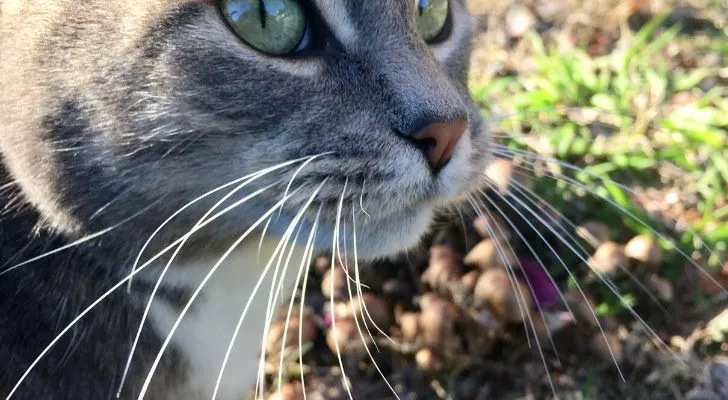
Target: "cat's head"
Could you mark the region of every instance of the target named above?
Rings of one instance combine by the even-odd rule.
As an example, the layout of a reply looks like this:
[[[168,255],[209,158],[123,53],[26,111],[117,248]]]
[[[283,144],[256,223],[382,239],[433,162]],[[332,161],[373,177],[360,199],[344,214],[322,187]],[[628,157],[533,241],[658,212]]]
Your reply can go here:
[[[446,206],[479,183],[487,158],[488,136],[465,88],[472,25],[463,0],[238,0],[209,1],[151,0],[66,0],[22,2],[4,0],[0,28],[0,84],[6,89],[0,103],[1,149],[7,165],[27,196],[58,229],[88,233],[108,227],[148,207],[154,216],[169,216],[185,203],[208,190],[255,171],[301,157],[322,154],[302,168],[291,185],[292,198],[284,204],[283,218],[274,218],[273,229],[282,230],[318,187],[320,191],[306,215],[309,224],[321,209],[320,244],[330,243],[340,203],[342,223],[351,223],[352,208],[356,214],[359,253],[374,256],[399,250],[413,244],[426,229],[438,207]],[[216,232],[230,235],[253,222],[280,199],[300,162],[255,180],[251,189],[275,185],[226,216]],[[149,233],[160,222],[143,216],[127,223],[125,232]],[[176,237],[190,227],[189,219],[177,225]],[[251,193],[248,189],[232,199]],[[200,206],[198,217],[208,208]]]

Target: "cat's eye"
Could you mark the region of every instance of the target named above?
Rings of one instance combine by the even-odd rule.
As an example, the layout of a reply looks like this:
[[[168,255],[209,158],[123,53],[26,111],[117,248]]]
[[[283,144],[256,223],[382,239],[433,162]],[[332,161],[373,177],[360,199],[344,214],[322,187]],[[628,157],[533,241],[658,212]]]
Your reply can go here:
[[[222,0],[220,4],[221,12],[234,32],[245,42],[251,46],[263,52],[275,55],[285,55],[300,49],[307,39],[309,25],[305,10],[297,0]]]
[[[417,0],[418,23],[420,31],[424,39],[428,42],[436,40],[444,30],[448,19],[449,11],[449,0]]]

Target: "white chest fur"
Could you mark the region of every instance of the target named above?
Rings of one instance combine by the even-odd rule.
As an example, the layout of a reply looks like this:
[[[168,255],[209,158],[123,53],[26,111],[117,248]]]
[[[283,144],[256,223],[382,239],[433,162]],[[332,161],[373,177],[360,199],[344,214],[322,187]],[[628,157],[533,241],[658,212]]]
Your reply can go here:
[[[264,240],[259,256],[258,249],[259,238],[251,237],[228,257],[214,274],[181,322],[173,336],[172,343],[182,354],[190,367],[186,392],[190,394],[190,399],[211,399],[226,354],[243,312],[273,253],[278,240]],[[261,284],[240,327],[227,362],[217,396],[220,400],[239,399],[255,384],[258,369],[270,294],[275,288],[272,278],[277,264],[277,259],[272,262],[266,277]],[[185,261],[185,265],[175,265],[168,273],[165,282],[168,286],[177,286],[195,289],[218,260],[221,254],[211,254],[198,259]],[[161,300],[155,302],[150,312],[151,321],[161,336],[165,338],[179,315],[180,310]],[[302,264],[303,250],[295,248],[287,269],[283,272],[288,250],[284,254],[277,279],[285,278],[278,303],[289,297],[299,269]]]

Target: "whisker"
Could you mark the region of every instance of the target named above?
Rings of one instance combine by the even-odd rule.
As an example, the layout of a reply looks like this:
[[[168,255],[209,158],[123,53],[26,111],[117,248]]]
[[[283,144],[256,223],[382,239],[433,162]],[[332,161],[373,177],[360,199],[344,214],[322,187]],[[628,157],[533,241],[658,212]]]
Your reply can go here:
[[[213,393],[212,399],[216,398],[233,346],[238,334],[243,321],[259,289],[268,273],[272,263],[276,256],[285,246],[282,238],[275,249],[269,261],[262,272],[260,277],[253,289],[239,319],[225,354]],[[282,207],[285,202],[293,193],[286,196],[257,221],[239,240],[235,242],[220,259],[203,280],[195,293],[188,303],[185,308],[186,309],[194,302],[195,296],[199,294],[207,280],[215,271],[224,260],[247,236],[263,219],[267,218],[275,212],[277,208]],[[327,181],[323,181],[311,196],[305,205],[296,215],[284,234],[283,238],[288,238],[307,210],[326,182]],[[175,325],[179,323],[184,316],[185,310],[183,310]],[[167,341],[170,339],[173,332],[168,335]],[[164,350],[164,347],[160,352],[160,356]]]
[[[302,274],[308,274],[309,269],[314,250],[314,242],[323,205],[320,205],[315,219],[309,234],[294,285],[294,292],[290,299],[283,336],[281,342],[281,354],[279,367],[278,384],[278,391],[280,392],[282,383],[283,363],[283,356],[287,340],[288,329],[292,314],[293,308],[295,301],[295,293],[301,282]],[[299,363],[301,363],[303,358],[302,349],[303,345],[302,330],[302,322],[304,318],[303,311],[299,315]],[[303,368],[301,368],[301,380],[304,381],[303,372]],[[305,286],[301,289],[305,293]],[[304,392],[305,395],[305,387]]]
[[[347,188],[348,180],[347,178],[342,192],[337,209],[337,215],[334,228],[332,249],[331,271],[333,274],[335,267],[335,262],[337,255],[337,249],[339,249],[339,237],[341,220],[341,216],[345,194]],[[332,319],[332,328],[336,352],[337,357],[342,376],[341,380],[350,400],[353,400],[353,398],[348,380],[346,374],[340,350],[338,335],[336,328],[336,316],[334,315]],[[330,299],[332,306],[335,304],[334,293],[335,295],[334,279],[331,279],[330,288]],[[341,259],[341,255],[339,253],[339,259]]]
[[[29,264],[70,249],[93,240],[109,233],[110,232],[135,219],[142,215],[161,202],[161,200],[157,200],[145,208],[116,224],[112,226],[92,234],[83,237],[68,244],[16,264],[4,270],[0,271],[0,277]]]
[[[544,263],[533,248],[528,242],[520,231],[512,221],[500,207],[495,206],[497,211],[512,228],[517,235],[526,246],[537,261],[549,279],[554,288],[556,288],[560,298],[565,307],[573,319],[574,317],[573,311],[564,297],[563,294],[556,283],[550,275]],[[547,327],[548,338],[552,347],[555,356],[560,363],[560,359],[551,333]],[[535,294],[534,288],[528,274],[524,273],[523,275],[531,293]],[[543,308],[539,301],[536,301],[535,303],[540,315],[545,322],[547,320],[544,314]],[[481,202],[484,209],[492,221],[493,216],[485,204]],[[493,224],[498,228],[503,236],[503,230],[498,224]]]
[[[303,282],[301,292],[299,315],[303,316],[304,314],[305,301],[306,289],[308,285],[309,273],[303,273]],[[298,339],[299,347],[299,363],[303,358],[302,350],[303,346],[303,341],[301,325],[299,322],[299,335]],[[303,368],[301,368],[300,371],[302,390],[304,396],[304,400],[306,399],[306,395],[305,380]],[[323,208],[323,202],[319,208],[316,219],[313,226],[314,227],[313,231],[315,232],[318,227],[320,214]],[[311,249],[308,257],[306,261],[307,269],[310,268],[311,263],[314,250],[313,245],[311,245]],[[313,233],[315,239],[315,233],[314,234]]]
[[[275,304],[279,297],[285,279],[285,275],[291,260],[302,226],[298,225],[296,229],[296,233],[290,246],[288,246],[289,242],[290,236],[285,236],[280,240],[283,242],[282,251],[278,254],[278,259],[271,282],[271,286],[265,318],[264,331],[261,342],[261,352],[258,369],[258,377],[256,383],[256,398],[259,390],[262,397],[265,390],[262,383],[264,382],[265,376],[266,343],[272,321]],[[283,271],[280,271],[281,262],[287,246],[289,248],[287,257],[283,267]],[[282,276],[278,279],[279,271]]]
[[[7,395],[6,400],[8,400],[12,397],[32,371],[45,356],[73,327],[99,304],[105,300],[118,289],[129,282],[129,280],[147,268],[187,238],[224,215],[231,210],[240,204],[235,203],[222,211],[211,217],[197,227],[193,229],[185,235],[177,239],[149,259],[101,295],[81,312],[61,330],[30,364]]]
[[[524,310],[527,306],[524,298],[516,283],[517,279],[513,268],[508,258],[502,248],[498,240],[494,240],[495,249],[504,266],[504,269],[508,276],[513,290],[513,293],[516,294],[517,303],[522,319],[524,322],[524,329],[526,336],[528,346],[531,347],[530,336],[526,322],[526,315],[529,314],[527,310]],[[486,223],[486,228],[493,237],[496,237],[490,226]],[[468,198],[476,212],[478,207],[473,202],[473,197]]]
[[[365,195],[366,180],[364,180],[362,184],[362,190],[360,195],[359,204],[361,211],[366,215],[368,219],[371,219],[371,217],[364,208],[363,201],[364,193]]]
[[[565,245],[580,258],[601,281],[612,291],[622,304],[645,329],[647,329],[659,345],[667,349],[680,363],[685,364],[663,340],[657,335],[634,309],[626,302],[616,286],[612,283],[610,279],[593,267],[589,261],[583,257],[579,253],[570,243],[564,242]],[[626,380],[609,345],[604,332],[593,309],[590,309],[597,322],[606,342],[613,360],[622,380],[626,383]],[[512,198],[528,211],[556,236],[558,235],[551,226],[547,223],[536,213],[527,206],[520,200],[520,199]],[[502,195],[498,194],[498,196],[511,206],[514,211],[516,211],[535,231],[535,228],[523,215],[517,208]],[[575,277],[569,268],[565,268],[577,286],[588,304],[588,302]],[[537,235],[541,235],[539,231]]]
[[[134,272],[138,265],[143,254],[146,249],[161,230],[169,223],[184,211],[195,204],[211,195],[229,187],[241,184],[233,190],[232,195],[247,185],[246,181],[252,181],[259,177],[269,173],[305,160],[322,156],[327,153],[323,153],[313,156],[303,157],[275,165],[255,172],[234,180],[209,191],[203,194],[184,205],[163,222],[149,237],[140,250],[133,264],[131,271]],[[131,279],[128,284],[131,285]]]
[[[513,270],[507,257],[505,257],[505,252],[502,256],[504,262],[509,267],[506,269],[511,269],[509,276],[511,283],[514,288],[514,292],[516,296],[521,298],[523,303],[522,316],[526,330],[526,335],[529,346],[531,346],[529,337],[530,335],[526,326],[526,321],[529,322],[540,357],[546,372],[547,379],[551,389],[555,397],[558,397],[553,382],[540,341],[539,336],[536,331],[532,316],[527,304],[525,297],[516,284],[517,278]],[[498,237],[490,226],[490,225],[486,223],[486,228],[494,239]],[[534,293],[532,285],[528,276],[524,274],[527,283],[532,294]],[[547,321],[540,306],[536,300],[536,304],[539,310],[541,316],[544,321]],[[551,334],[547,329],[549,338],[555,353],[555,346]],[[500,248],[499,240],[492,241],[495,245],[496,249]],[[506,243],[514,254],[516,253],[508,241],[507,240]],[[496,207],[501,215],[507,219],[503,211]],[[492,219],[492,215],[485,206],[484,208]],[[523,315],[524,310],[525,308],[525,315]],[[520,260],[518,262],[520,265]]]
[[[662,234],[633,213],[626,209],[607,197],[594,191],[594,190],[572,178],[561,174],[556,174],[549,172],[545,172],[545,174],[555,180],[559,180],[580,188],[604,200],[658,237],[665,242],[680,255],[727,295],[728,295],[728,288],[723,287],[712,275],[684,252],[673,240]],[[607,177],[600,176],[572,164],[548,157],[543,157],[533,153],[525,151],[517,151],[503,147],[496,144],[492,153],[498,155],[510,157],[511,155],[516,154],[537,160],[554,163],[566,169],[581,172],[601,181],[610,183],[631,194],[636,195],[634,190],[622,184]],[[698,240],[703,250],[707,252],[710,256],[717,257],[714,251],[689,227],[686,231],[693,234]]]
[[[362,298],[363,293],[361,287],[370,288],[361,282],[358,276],[359,272],[358,267],[358,260],[355,260],[355,277],[351,277],[349,272],[350,270],[348,262],[348,258],[346,255],[347,248],[346,227],[344,224],[344,258],[346,262],[344,270],[348,280],[347,289],[353,283],[357,290],[358,300],[364,312],[362,315],[362,319],[366,329],[377,351],[379,351],[379,347],[372,335],[367,320],[368,319],[382,335],[393,343],[394,342],[376,323],[371,317],[365,303]],[[352,216],[356,213],[352,202]],[[367,318],[363,318],[365,314]],[[351,299],[351,293],[350,295],[350,301]]]
[[[261,224],[290,198],[291,194],[277,203],[262,216],[236,240],[220,258],[203,279],[198,287],[192,295],[190,299],[182,310],[179,316],[173,325],[155,359],[139,394],[138,400],[143,399],[149,387],[151,380],[164,352],[169,345],[173,336],[187,312],[212,276],[227,258],[238,246],[245,239]],[[259,279],[251,295],[251,301],[260,286],[261,282]],[[243,313],[247,312],[249,302]]]
[[[184,237],[177,247],[164,267],[156,281],[146,305],[136,335],[129,353],[118,389],[116,398],[120,398],[131,364],[135,352],[151,308],[159,288],[167,273],[177,256],[191,236]],[[190,232],[201,225],[210,214],[226,200],[228,196],[220,200],[197,221]],[[266,191],[273,185],[269,185],[247,196],[241,200],[242,204]],[[233,192],[227,194],[232,196]]]
[[[577,226],[571,220],[540,196],[535,193],[519,182],[512,178],[509,183],[515,191],[519,193],[531,204],[536,208],[541,204],[545,206],[552,212],[564,221],[573,229],[577,229]],[[660,300],[642,283],[640,279],[625,267],[618,264],[618,268],[630,278],[632,282],[636,284],[654,303],[665,315],[667,311]],[[588,257],[589,253],[569,231],[559,224],[555,217],[545,212],[541,214],[545,216],[553,223],[553,225],[566,235],[569,240],[578,247],[584,257]],[[566,240],[558,235],[559,240]],[[514,195],[512,192],[510,195]]]
[[[360,326],[359,321],[358,313],[353,304],[350,304],[351,310],[354,317],[354,321],[363,344],[366,351],[375,368],[397,400],[401,399],[390,383],[374,358],[367,344]],[[358,256],[356,234],[356,219],[352,203],[352,218],[353,240],[354,263],[354,267],[357,283],[359,280],[359,273]],[[362,299],[361,292],[361,288],[357,286],[359,301],[359,306],[367,315],[371,319],[366,309],[366,305]],[[350,301],[352,298],[351,286],[347,285]],[[367,330],[373,343],[377,343],[376,342],[369,331],[367,326]],[[362,312],[362,320],[365,321],[364,314]],[[372,319],[372,323],[376,326],[376,324]]]
[[[261,344],[262,348],[259,369],[259,375],[256,384],[256,397],[258,394],[258,386],[264,379],[264,372],[266,349],[266,341],[272,320],[272,315],[275,301],[279,298],[289,264],[295,248],[302,225],[299,226],[288,254],[283,270],[281,274],[281,278],[275,291],[271,290],[268,303],[263,339]],[[282,256],[282,251],[277,263],[272,281],[272,286],[276,282]],[[291,179],[285,193],[287,193],[292,183],[303,168],[299,168]],[[287,246],[289,236],[285,240],[283,248]],[[322,182],[321,188],[329,180],[327,179]],[[284,329],[284,337],[287,330],[287,325]],[[304,212],[310,204],[310,201],[305,207]],[[281,209],[277,215],[280,216]],[[283,344],[286,343],[284,338]],[[303,256],[305,260],[305,252]],[[319,212],[322,210],[319,207]],[[263,390],[262,385],[260,390]],[[312,197],[311,202],[314,201]],[[302,167],[305,167],[305,163]],[[262,238],[260,243],[262,244]]]

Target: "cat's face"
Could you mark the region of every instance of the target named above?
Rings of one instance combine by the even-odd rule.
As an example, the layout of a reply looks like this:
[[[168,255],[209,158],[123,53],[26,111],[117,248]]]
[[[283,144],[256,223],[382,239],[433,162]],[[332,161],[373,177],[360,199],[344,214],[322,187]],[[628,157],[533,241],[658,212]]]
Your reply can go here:
[[[349,223],[356,209],[359,254],[375,256],[399,250],[414,243],[428,226],[435,210],[450,203],[477,184],[487,159],[488,137],[465,89],[471,21],[461,0],[450,0],[443,29],[428,42],[420,26],[422,8],[447,1],[383,0],[301,0],[303,15],[310,27],[294,54],[272,55],[258,50],[230,26],[224,5],[235,2],[154,0],[150,1],[71,1],[7,2],[3,3],[0,83],[10,91],[0,102],[0,124],[9,128],[0,141],[3,157],[29,197],[57,227],[87,231],[102,229],[150,205],[155,215],[168,216],[197,195],[249,173],[296,158],[324,154],[300,170],[291,188],[300,188],[284,206],[284,218],[274,219],[273,229],[282,230],[320,184],[325,181],[306,218],[310,223],[321,207],[320,244],[329,244],[343,195],[342,223]],[[231,234],[254,221],[279,200],[300,163],[258,179],[251,187],[256,188],[279,182],[265,193],[228,214],[217,233]],[[430,124],[458,124],[466,120],[448,163],[433,167],[414,137]],[[130,222],[131,229],[144,234],[155,228],[144,217]],[[296,0],[249,2],[287,8]],[[191,226],[180,223],[178,235]],[[295,26],[278,32],[297,32]]]

